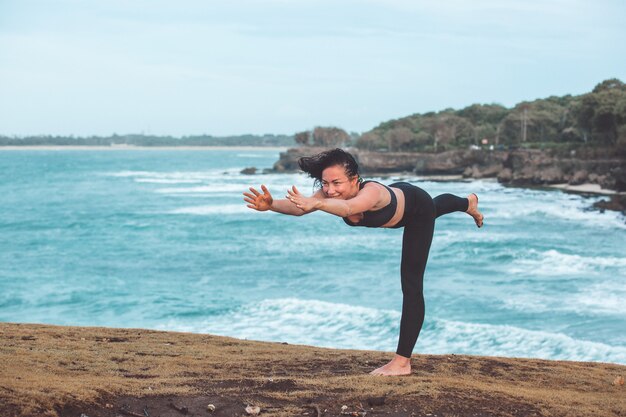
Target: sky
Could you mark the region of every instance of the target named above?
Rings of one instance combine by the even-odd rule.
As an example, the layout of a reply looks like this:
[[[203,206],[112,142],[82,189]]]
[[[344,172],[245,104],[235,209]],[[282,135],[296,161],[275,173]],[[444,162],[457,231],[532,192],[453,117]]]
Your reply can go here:
[[[603,79],[618,78],[626,82],[626,2],[622,0],[367,0],[175,0],[0,0],[0,135],[19,136],[45,134],[82,136],[138,133],[181,136],[186,135],[289,134],[319,126],[336,126],[352,132],[364,132],[384,121],[418,113],[464,107],[474,103],[499,103],[508,107],[524,100],[588,92]]]

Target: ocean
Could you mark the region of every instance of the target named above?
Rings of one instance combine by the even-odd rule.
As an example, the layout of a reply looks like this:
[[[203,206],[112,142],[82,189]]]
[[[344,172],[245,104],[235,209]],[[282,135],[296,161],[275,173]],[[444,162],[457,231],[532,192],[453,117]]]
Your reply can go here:
[[[266,185],[277,199],[293,184],[303,192],[313,192],[313,181],[301,174],[240,174],[244,167],[270,168],[278,158],[278,150],[225,149],[206,151],[180,150],[24,150],[0,152],[0,321],[8,322],[157,329],[222,335],[253,340],[275,341],[328,347],[396,351],[402,297],[399,271],[402,229],[348,228],[339,217],[319,212],[299,217],[249,210],[240,195],[250,186]],[[626,221],[620,213],[588,210],[597,197],[585,197],[554,190],[507,188],[494,181],[436,182],[413,176],[378,179],[384,183],[402,180],[418,185],[434,196],[448,192],[462,195],[477,192],[486,225],[477,230],[471,217],[459,212],[438,219],[425,279],[426,319],[414,353],[463,354],[626,363]]]

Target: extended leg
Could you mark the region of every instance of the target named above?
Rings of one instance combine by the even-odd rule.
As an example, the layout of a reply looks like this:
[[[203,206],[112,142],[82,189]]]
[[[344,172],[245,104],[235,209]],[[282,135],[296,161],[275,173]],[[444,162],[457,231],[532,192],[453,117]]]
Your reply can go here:
[[[468,198],[463,198],[452,194],[447,193],[438,196],[433,199],[436,209],[436,217],[439,217],[443,215],[458,211],[462,212],[466,212],[469,206],[469,202]]]
[[[454,212],[465,212],[471,216],[472,216],[476,224],[480,228],[483,224],[483,216],[478,209],[478,197],[474,194],[470,194],[466,199],[452,194],[447,193],[438,196],[433,199],[436,209],[436,217],[437,217]]]

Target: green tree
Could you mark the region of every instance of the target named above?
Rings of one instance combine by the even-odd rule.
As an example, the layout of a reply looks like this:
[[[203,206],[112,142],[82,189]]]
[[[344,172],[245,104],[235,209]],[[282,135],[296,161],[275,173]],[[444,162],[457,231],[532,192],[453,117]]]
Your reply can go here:
[[[387,143],[387,148],[391,151],[408,151],[415,150],[417,144],[416,140],[415,135],[411,130],[406,127],[397,127],[387,131],[384,135],[384,138]]]
[[[381,136],[374,131],[370,131],[363,134],[357,139],[356,143],[356,147],[360,149],[367,150],[376,150],[386,148],[386,145],[383,140]]]
[[[350,137],[345,130],[335,127],[323,127],[319,126],[314,128],[312,135],[313,140],[313,144],[317,146],[328,147],[338,147],[343,145],[350,140]]]
[[[578,101],[573,109],[576,119],[577,127],[583,132],[584,136],[589,138],[592,142],[605,145],[615,145],[617,142],[623,127],[626,123],[625,105],[626,97],[626,85],[617,79],[609,79],[598,84],[591,93],[583,95],[582,100]]]

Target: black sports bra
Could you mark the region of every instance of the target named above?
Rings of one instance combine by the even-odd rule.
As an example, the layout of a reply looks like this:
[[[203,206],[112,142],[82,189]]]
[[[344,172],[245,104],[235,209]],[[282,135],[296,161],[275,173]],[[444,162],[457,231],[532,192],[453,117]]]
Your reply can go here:
[[[396,211],[397,205],[397,198],[394,192],[388,186],[381,184],[388,190],[391,196],[391,200],[389,204],[381,209],[374,211],[369,211],[363,212],[363,217],[359,222],[355,223],[351,222],[346,216],[343,219],[345,223],[351,226],[380,227],[389,222],[393,217]],[[361,190],[367,182],[379,182],[375,181],[363,181],[360,185]]]

